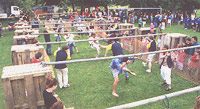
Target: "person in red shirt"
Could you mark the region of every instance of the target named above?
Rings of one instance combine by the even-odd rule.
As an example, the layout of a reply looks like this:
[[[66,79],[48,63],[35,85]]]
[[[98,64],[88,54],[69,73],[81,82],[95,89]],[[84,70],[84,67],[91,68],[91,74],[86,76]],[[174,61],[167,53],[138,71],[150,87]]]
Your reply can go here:
[[[183,66],[185,53],[183,50],[179,50],[181,51],[178,51],[178,58],[179,56],[178,61],[178,69],[182,71],[183,70]]]
[[[191,61],[189,65],[189,74],[192,79],[196,79],[193,77],[195,77],[195,73],[197,70],[199,66],[200,55],[200,51],[195,51],[194,55],[192,56]]]
[[[34,61],[33,59],[31,63],[37,63],[41,62],[43,57],[42,58],[42,54],[43,53],[39,52],[35,54],[35,58]]]

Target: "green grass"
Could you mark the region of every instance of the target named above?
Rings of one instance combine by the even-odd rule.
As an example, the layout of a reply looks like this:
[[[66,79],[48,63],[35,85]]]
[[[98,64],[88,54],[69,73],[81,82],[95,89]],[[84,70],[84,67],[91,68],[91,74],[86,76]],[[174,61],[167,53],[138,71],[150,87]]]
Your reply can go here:
[[[158,65],[154,64],[153,66],[152,73],[147,73],[144,71],[148,68],[144,68],[141,63],[141,60],[136,60],[134,64],[129,64],[128,67],[131,70],[137,73],[137,77],[130,76],[130,80],[128,81],[125,80],[125,75],[123,74],[119,76],[119,82],[117,86],[117,92],[120,96],[119,98],[113,97],[111,93],[112,93],[112,85],[114,81],[112,74],[109,67],[111,60],[104,61],[88,62],[68,64],[69,72],[69,83],[72,85],[66,89],[61,89],[57,88],[56,92],[66,107],[73,107],[76,109],[83,108],[96,109],[100,109],[128,103],[149,98],[166,94],[197,86],[194,84],[178,76],[174,73],[172,73],[172,86],[173,90],[167,92],[163,90],[167,87],[159,87],[162,81],[159,70]],[[5,38],[0,38],[0,42],[1,44],[0,49],[1,53],[0,58],[0,72],[4,66],[12,65],[11,60],[11,55],[10,48],[12,44],[12,40],[13,32],[3,31]],[[190,109],[194,107],[195,101],[196,93],[185,94],[185,95],[173,98],[170,99],[170,109]],[[81,54],[74,53],[73,59],[80,59],[95,58],[96,51],[89,47],[89,42],[81,42],[76,44]],[[164,32],[170,33],[174,32],[178,33],[178,32],[192,36],[196,35],[200,38],[200,34],[195,32],[195,33],[190,30],[184,30],[182,26],[174,25],[170,28],[167,28]],[[161,100],[160,102],[153,103],[142,106],[137,107],[136,109],[165,109],[164,105]],[[0,87],[0,102],[0,108],[5,109],[5,102],[1,84]],[[104,57],[105,50],[101,49],[101,53],[100,57]],[[42,34],[39,38],[40,42],[44,42],[44,38]],[[53,52],[57,49],[58,45],[53,45],[52,50]],[[55,56],[50,56],[51,61],[55,61]],[[108,56],[113,55],[110,50]],[[130,53],[124,50],[125,54],[130,54]],[[106,45],[105,41],[100,43]],[[54,41],[53,35],[51,40]]]
[[[1,51],[0,56],[0,71],[2,71],[3,67],[7,66],[12,65],[11,54],[11,47],[13,43],[13,37],[14,33],[13,31],[3,30],[3,36],[5,37],[1,38],[0,39],[0,53]],[[2,85],[1,85],[0,86],[0,105],[1,109],[6,109],[5,101],[3,92]],[[2,21],[3,27],[7,26],[8,22],[7,21],[3,21],[3,23]],[[1,82],[0,80],[0,85],[1,83]]]

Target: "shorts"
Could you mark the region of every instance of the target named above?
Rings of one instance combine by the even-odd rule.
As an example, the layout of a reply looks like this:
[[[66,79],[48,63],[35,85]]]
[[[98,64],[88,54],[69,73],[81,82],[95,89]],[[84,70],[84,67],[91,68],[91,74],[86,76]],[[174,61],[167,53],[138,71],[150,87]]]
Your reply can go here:
[[[146,23],[146,21],[143,21],[144,26]]]
[[[99,50],[100,48],[98,44],[93,44],[95,43],[91,44],[91,48]]]
[[[117,68],[111,68],[112,73],[114,78],[118,78],[118,76],[119,72]]]
[[[155,55],[156,54],[149,54],[147,60],[147,61],[152,62],[153,58]]]
[[[82,32],[84,30],[79,30],[77,31]],[[83,33],[78,33],[78,35],[81,35]]]

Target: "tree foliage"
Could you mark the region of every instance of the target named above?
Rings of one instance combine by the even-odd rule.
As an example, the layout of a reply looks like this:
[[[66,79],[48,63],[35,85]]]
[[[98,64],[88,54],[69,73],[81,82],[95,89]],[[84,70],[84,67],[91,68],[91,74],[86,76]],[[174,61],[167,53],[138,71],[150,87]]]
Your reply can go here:
[[[165,10],[167,10],[171,11],[176,10],[189,11],[195,9],[193,8],[197,8],[197,10],[200,6],[200,0],[6,0],[8,1],[12,1],[23,10],[32,9],[33,7],[46,5],[47,6],[55,5],[60,6],[64,6],[66,5],[74,7],[76,6],[83,7],[89,7],[102,6],[106,7],[109,5],[128,5],[128,6],[133,8],[140,7],[161,7]]]
[[[161,7],[165,10],[167,10],[171,11],[176,10],[189,11],[195,8],[199,8],[200,6],[200,0],[113,0],[113,4],[120,5],[128,5],[133,8],[134,6],[134,8],[139,7],[139,8],[142,7]]]

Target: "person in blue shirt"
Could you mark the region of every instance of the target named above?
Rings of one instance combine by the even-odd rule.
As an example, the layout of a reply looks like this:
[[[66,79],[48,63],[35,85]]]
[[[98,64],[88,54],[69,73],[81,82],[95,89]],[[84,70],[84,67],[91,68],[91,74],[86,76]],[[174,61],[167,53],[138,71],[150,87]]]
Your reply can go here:
[[[124,55],[123,48],[123,44],[120,43],[118,39],[116,39],[113,41],[114,40],[110,41],[110,42],[108,46],[101,46],[103,45],[99,46],[106,49],[105,56],[106,57],[108,53],[109,50],[113,50],[112,51],[113,56]],[[129,77],[128,72],[125,72],[125,79],[128,80],[129,80]]]
[[[184,28],[187,29],[187,23],[188,25],[187,17],[185,17],[184,20]]]
[[[118,77],[119,74],[122,74],[122,70],[123,71],[127,72],[134,76],[136,76],[136,74],[130,71],[126,66],[126,65],[130,63],[130,59],[129,61],[128,57],[124,57],[126,58],[120,58],[112,59],[112,61],[110,65],[110,68],[112,72],[114,78],[113,89],[112,95],[116,97],[120,97],[119,96],[116,92],[116,88],[119,80]]]
[[[56,64],[55,67],[58,79],[59,87],[62,88],[66,88],[70,86],[70,84],[68,84],[68,68],[66,64]],[[67,54],[67,52],[69,48],[67,45],[64,45],[61,50],[58,51],[56,55],[56,62],[59,61],[66,61],[67,58],[69,54]]]
[[[199,17],[197,21],[198,25],[197,28],[197,32],[200,32],[200,19]]]
[[[196,46],[199,45],[198,39],[197,36],[193,36],[192,38],[192,42],[193,42],[192,46]],[[195,51],[197,48],[192,48],[190,51],[191,56],[193,56]]]
[[[197,23],[197,17],[195,17],[193,21],[192,20],[193,32],[195,32]]]
[[[192,22],[191,17],[188,17],[187,19],[188,23],[187,28],[189,29],[193,28],[191,27],[192,25],[191,26]]]

